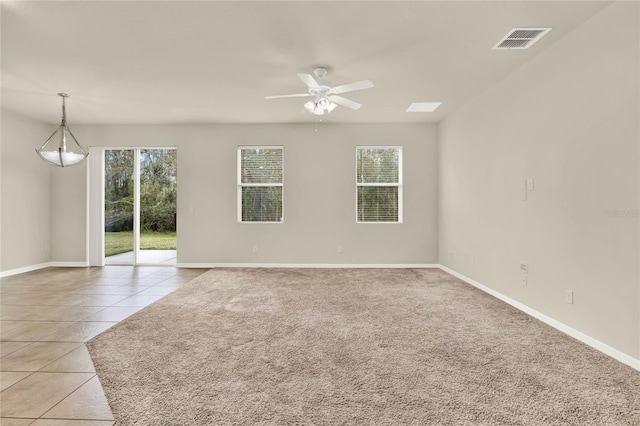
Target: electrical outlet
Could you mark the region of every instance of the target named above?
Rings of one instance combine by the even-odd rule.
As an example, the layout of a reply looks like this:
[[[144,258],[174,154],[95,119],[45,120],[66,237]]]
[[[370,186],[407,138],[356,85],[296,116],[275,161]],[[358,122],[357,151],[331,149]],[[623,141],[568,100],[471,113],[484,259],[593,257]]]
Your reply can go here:
[[[528,281],[527,275],[522,275],[521,278],[521,282],[522,286],[527,286],[527,279]]]
[[[258,245],[256,244],[254,244],[252,248],[252,250],[254,253],[258,252]]]
[[[343,251],[343,246],[339,245],[337,249],[338,253],[342,253]]]
[[[573,304],[574,302],[574,295],[572,290],[567,290],[569,289],[565,290],[565,299],[566,303]]]
[[[524,274],[528,274],[528,263],[526,262],[520,262],[520,271]]]

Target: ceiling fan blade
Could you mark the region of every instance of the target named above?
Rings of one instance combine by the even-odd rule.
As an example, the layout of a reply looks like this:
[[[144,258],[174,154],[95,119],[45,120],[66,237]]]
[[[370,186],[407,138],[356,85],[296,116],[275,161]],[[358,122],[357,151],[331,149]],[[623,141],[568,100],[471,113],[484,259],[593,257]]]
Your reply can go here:
[[[319,89],[320,87],[314,78],[309,74],[297,73],[298,77],[309,87],[312,88]]]
[[[305,94],[298,94],[280,95],[270,96],[266,96],[265,99],[271,99],[284,98],[301,97],[305,97],[314,96],[308,93],[303,93]]]
[[[329,91],[335,94],[339,94],[362,89],[370,88],[374,86],[373,82],[369,80],[364,80],[355,82],[342,85],[334,87]]]
[[[335,95],[331,95],[327,97],[331,101],[339,105],[347,107],[356,110],[358,109],[363,105],[359,103],[345,98],[340,96]]]

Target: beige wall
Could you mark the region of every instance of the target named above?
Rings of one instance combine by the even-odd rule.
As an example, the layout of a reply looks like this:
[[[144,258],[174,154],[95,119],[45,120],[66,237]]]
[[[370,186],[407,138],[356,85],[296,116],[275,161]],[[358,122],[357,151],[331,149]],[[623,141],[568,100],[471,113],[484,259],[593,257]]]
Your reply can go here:
[[[639,229],[639,77],[638,3],[618,3],[608,7],[495,86],[441,123],[439,135],[440,154],[439,263],[635,358],[640,358]],[[527,201],[521,201],[521,181],[533,177],[535,186]],[[520,285],[519,261],[529,261],[529,285]],[[567,304],[564,300],[565,289],[574,290],[575,304]],[[611,209],[627,216],[608,216]],[[496,55],[519,54],[499,50]]]
[[[87,167],[85,162],[80,165],[64,168],[54,167],[52,173],[52,183],[51,187],[52,201],[51,213],[52,217],[51,236],[51,252],[53,261],[69,264],[87,264],[88,255],[87,250],[87,236],[86,230],[88,221],[87,212]],[[83,141],[76,133],[77,126],[69,126],[82,145],[86,146]]]
[[[6,271],[28,267],[48,262],[50,258],[51,192],[50,175],[53,168],[42,161],[35,152],[51,133],[55,127],[3,109],[1,113],[0,186],[1,213],[0,224],[0,271]]]
[[[398,125],[336,125],[321,123],[316,134],[314,124],[300,125],[187,125],[73,126],[74,134],[84,145],[109,147],[136,146],[178,146],[178,263],[185,263],[416,264],[437,263],[437,126],[428,124]],[[355,149],[356,145],[402,145],[404,160],[404,220],[402,224],[355,224]],[[284,145],[285,155],[284,224],[237,224],[237,145]],[[65,169],[53,175],[53,183],[67,188],[63,199],[53,201],[55,260],[85,261],[86,239],[86,224],[83,219],[86,202],[86,170],[80,169],[68,174]],[[343,253],[338,253],[338,245],[343,246]],[[257,243],[258,253],[251,250]]]

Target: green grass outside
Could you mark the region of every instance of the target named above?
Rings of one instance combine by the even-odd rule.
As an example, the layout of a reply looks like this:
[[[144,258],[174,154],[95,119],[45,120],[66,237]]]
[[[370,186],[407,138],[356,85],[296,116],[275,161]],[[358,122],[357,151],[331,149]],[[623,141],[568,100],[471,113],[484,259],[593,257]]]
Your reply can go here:
[[[165,233],[143,232],[140,237],[140,250],[176,250],[176,232]],[[105,257],[131,251],[133,250],[133,232],[105,232]]]

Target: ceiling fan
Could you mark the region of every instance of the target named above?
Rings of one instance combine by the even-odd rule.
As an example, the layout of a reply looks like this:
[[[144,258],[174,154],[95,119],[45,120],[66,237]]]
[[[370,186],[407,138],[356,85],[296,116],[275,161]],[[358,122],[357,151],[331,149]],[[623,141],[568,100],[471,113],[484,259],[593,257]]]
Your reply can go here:
[[[333,87],[329,81],[325,79],[327,72],[326,68],[314,68],[315,79],[311,74],[297,73],[298,77],[308,86],[308,93],[303,93],[286,95],[266,96],[265,99],[270,99],[296,97],[313,97],[314,99],[309,101],[304,104],[306,110],[316,115],[323,115],[332,111],[338,105],[356,110],[360,108],[362,104],[337,95],[349,92],[374,87],[373,83],[369,80],[364,80]]]

